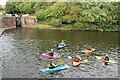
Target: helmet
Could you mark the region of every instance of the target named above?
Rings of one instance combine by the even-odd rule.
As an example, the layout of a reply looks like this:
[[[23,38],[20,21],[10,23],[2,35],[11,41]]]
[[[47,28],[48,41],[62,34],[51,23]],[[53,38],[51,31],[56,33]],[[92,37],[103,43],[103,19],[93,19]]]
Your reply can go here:
[[[65,40],[61,40],[61,42],[65,42]]]
[[[51,53],[53,50],[54,49],[51,49]]]
[[[75,56],[81,60],[81,57],[78,55]]]
[[[107,56],[108,56],[108,54],[104,55]]]
[[[60,42],[65,42],[63,40]]]

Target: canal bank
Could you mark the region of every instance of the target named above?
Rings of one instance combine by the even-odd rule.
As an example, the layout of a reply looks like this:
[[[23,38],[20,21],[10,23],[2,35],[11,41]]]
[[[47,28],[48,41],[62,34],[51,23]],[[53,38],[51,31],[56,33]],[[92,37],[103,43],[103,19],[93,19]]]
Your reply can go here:
[[[1,37],[2,33],[6,30],[2,28],[0,30],[0,35]]]
[[[2,33],[3,33],[5,29],[0,29],[0,35],[2,35]]]
[[[0,28],[0,37],[4,31],[8,29],[14,29],[12,27],[10,28]]]

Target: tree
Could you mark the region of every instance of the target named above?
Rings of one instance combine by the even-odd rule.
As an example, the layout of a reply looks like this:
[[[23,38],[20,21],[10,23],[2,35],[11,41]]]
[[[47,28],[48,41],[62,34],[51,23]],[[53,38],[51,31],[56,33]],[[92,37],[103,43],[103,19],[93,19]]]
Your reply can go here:
[[[6,8],[5,9],[6,13],[11,14],[20,14],[20,11],[18,7],[14,1],[14,3],[12,2],[7,2],[6,4]]]

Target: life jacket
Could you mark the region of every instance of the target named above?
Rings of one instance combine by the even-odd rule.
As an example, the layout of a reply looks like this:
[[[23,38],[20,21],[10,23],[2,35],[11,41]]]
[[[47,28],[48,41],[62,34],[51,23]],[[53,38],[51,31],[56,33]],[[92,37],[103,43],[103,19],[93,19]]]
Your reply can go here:
[[[105,62],[107,61],[103,58],[101,58],[102,63],[103,62]]]
[[[76,62],[80,62],[80,59],[79,58],[75,58],[74,61]]]
[[[105,58],[106,61],[109,61],[109,57],[107,55]],[[103,63],[106,65],[108,65],[108,62]]]
[[[60,45],[63,46],[66,44],[63,42],[61,42]]]
[[[50,52],[49,55],[52,56],[55,54],[52,52]]]
[[[109,57],[107,55],[105,58],[106,61],[109,61]]]
[[[58,65],[53,64],[55,63],[51,63],[48,65],[50,69],[54,68]]]

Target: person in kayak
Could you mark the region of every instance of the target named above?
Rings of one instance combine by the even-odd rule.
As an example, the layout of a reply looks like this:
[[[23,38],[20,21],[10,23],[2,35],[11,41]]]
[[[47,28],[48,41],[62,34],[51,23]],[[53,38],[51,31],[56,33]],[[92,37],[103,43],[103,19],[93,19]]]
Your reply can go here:
[[[88,50],[95,51],[95,49],[93,48],[94,47],[89,45]]]
[[[50,56],[54,56],[53,49],[51,49],[51,51],[49,53]]]
[[[63,42],[62,40],[59,45],[62,46],[66,45],[65,44],[64,40]]]
[[[75,68],[76,67],[80,65],[81,58],[78,56],[76,56],[72,64]]]
[[[73,60],[76,62],[80,62],[80,58],[77,57]]]
[[[53,59],[51,59],[51,61],[49,65],[48,65],[50,69],[52,69],[58,66],[58,64],[55,64]]]
[[[56,45],[58,49],[58,50],[63,49],[65,52],[65,49],[64,49],[66,45],[65,46],[65,41],[63,40],[58,44]]]
[[[104,65],[108,65],[108,62],[105,61],[109,61],[109,58],[107,53],[104,58],[103,56],[101,59],[102,62],[104,62]]]
[[[109,59],[108,54],[106,54],[104,59],[105,61],[109,61]],[[108,62],[103,63],[106,65],[108,65]]]

